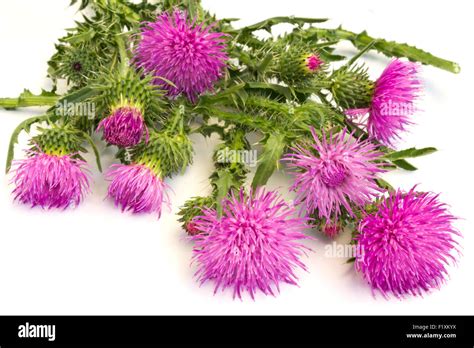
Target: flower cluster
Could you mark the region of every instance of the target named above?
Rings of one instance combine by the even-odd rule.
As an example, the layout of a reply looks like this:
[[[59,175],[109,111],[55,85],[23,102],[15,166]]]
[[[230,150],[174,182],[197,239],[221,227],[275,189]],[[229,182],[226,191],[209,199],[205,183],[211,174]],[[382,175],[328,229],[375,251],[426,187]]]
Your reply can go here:
[[[382,176],[390,169],[417,170],[408,159],[434,153],[435,148],[398,149],[398,142],[414,119],[422,89],[421,64],[430,64],[452,72],[460,72],[457,64],[431,55],[412,46],[356,34],[341,28],[321,28],[317,19],[293,17],[278,17],[240,28],[233,27],[230,20],[217,20],[201,7],[200,1],[165,1],[130,5],[127,1],[118,0],[110,3],[87,2],[93,13],[61,39],[47,70],[54,83],[61,78],[67,79],[71,89],[64,95],[44,91],[38,96],[26,90],[18,99],[0,98],[0,105],[10,109],[23,106],[90,103],[96,106],[96,116],[86,118],[78,112],[56,113],[53,108],[20,124],[13,134],[7,164],[9,171],[19,133],[36,125],[37,136],[32,137],[26,159],[15,161],[12,172],[13,198],[20,203],[50,209],[78,206],[91,190],[91,172],[82,155],[89,147],[96,156],[99,171],[101,153],[95,143],[102,138],[116,153],[117,161],[105,173],[109,201],[124,212],[152,214],[159,217],[171,203],[168,179],[184,171],[192,164],[194,151],[190,133],[219,137],[222,141],[214,151],[209,195],[189,199],[179,211],[179,220],[194,246],[192,259],[198,283],[213,283],[216,291],[230,289],[234,298],[255,297],[259,293],[275,296],[283,283],[296,285],[300,270],[308,270],[302,260],[314,239],[307,235],[320,232],[332,240],[348,232],[363,254],[355,259],[354,268],[374,291],[390,296],[422,295],[445,282],[449,264],[456,259],[459,233],[454,226],[455,218],[435,194],[412,189],[407,192],[392,187]],[[371,80],[368,68],[358,60],[370,48],[393,58],[377,80]],[[287,204],[280,194],[265,187],[277,169],[288,172],[295,199]],[[263,39],[255,33],[281,23],[293,24],[294,30],[280,36]],[[335,45],[344,39],[352,42],[358,51],[349,57],[334,54]],[[249,134],[259,134],[259,158],[255,145],[249,141]],[[246,188],[249,172],[256,165],[250,188]]]

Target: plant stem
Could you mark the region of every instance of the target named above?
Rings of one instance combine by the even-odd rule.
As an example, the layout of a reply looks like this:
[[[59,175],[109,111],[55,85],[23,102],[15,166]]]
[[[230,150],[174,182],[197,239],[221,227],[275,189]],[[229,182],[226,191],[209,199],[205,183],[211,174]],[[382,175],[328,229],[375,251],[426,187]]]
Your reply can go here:
[[[56,104],[59,99],[59,96],[24,96],[17,98],[0,98],[0,107],[7,109],[14,109],[20,107],[43,106],[52,106]]]
[[[117,35],[116,37],[116,41],[120,59],[120,71],[123,77],[124,76],[125,76],[129,66],[129,59],[126,51],[124,39],[121,35]]]
[[[427,52],[404,43],[399,43],[371,37],[365,31],[359,34],[349,31],[340,27],[336,29],[332,29],[312,28],[308,30],[309,35],[314,35],[319,38],[325,38],[329,40],[346,40],[351,41],[354,46],[360,49],[374,42],[373,49],[390,57],[405,57],[412,61],[416,61],[425,64],[430,65],[454,73],[459,73],[461,69],[458,63],[437,57]]]

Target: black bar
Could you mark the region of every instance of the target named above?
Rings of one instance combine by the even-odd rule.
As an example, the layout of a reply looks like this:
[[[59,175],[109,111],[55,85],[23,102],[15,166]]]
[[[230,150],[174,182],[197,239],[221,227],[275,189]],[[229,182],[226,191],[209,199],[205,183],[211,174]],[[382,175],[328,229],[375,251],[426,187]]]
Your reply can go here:
[[[106,345],[120,345],[135,346],[155,344],[198,346],[196,345],[215,345],[224,346],[235,344],[240,346],[255,345],[286,345],[290,347],[315,347],[321,344],[352,346],[374,344],[379,345],[427,346],[444,345],[451,347],[474,347],[474,322],[471,316],[297,316],[239,316],[235,317],[199,316],[180,317],[176,316],[39,316],[2,316],[0,320],[0,348],[19,346],[29,346]],[[40,335],[44,337],[30,337]]]

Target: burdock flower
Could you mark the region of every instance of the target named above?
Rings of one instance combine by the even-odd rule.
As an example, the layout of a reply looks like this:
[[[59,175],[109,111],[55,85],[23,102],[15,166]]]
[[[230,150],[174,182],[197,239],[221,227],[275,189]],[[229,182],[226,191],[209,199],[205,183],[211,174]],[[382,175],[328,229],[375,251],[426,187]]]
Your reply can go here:
[[[134,213],[156,213],[161,216],[163,202],[167,204],[169,201],[166,192],[167,186],[157,172],[145,164],[134,163],[129,165],[117,164],[112,165],[106,175],[107,179],[111,180],[108,190],[108,196],[114,200],[116,206],[120,207],[124,211],[128,210]]]
[[[134,106],[124,105],[116,108],[112,111],[111,115],[102,120],[99,124],[97,129],[98,131],[103,130],[103,136],[107,143],[123,147],[131,147],[137,145],[141,140],[145,132],[148,140],[148,130],[144,122],[142,111],[138,107]]]
[[[375,182],[376,174],[383,171],[380,164],[373,162],[380,158],[381,153],[377,152],[374,145],[370,142],[356,139],[344,130],[338,134],[330,134],[328,139],[324,132],[320,141],[314,129],[310,129],[315,142],[304,146],[300,145],[292,148],[293,153],[286,155],[284,160],[289,162],[289,167],[297,170],[293,171],[294,182],[291,189],[297,192],[296,204],[303,204],[308,214],[316,213],[319,218],[324,218],[329,221],[336,219],[341,213],[342,206],[349,214],[353,215],[351,203],[361,206],[372,199],[380,190]]]
[[[76,158],[69,154],[50,154],[39,151],[33,151],[28,151],[29,157],[25,159],[16,161],[13,170],[13,176],[12,183],[16,186],[13,192],[15,200],[33,206],[40,206],[44,208],[66,208],[73,205],[76,206],[81,202],[85,194],[89,191],[90,177],[86,168],[86,162]]]
[[[407,193],[399,190],[390,194],[390,196],[381,202],[376,212],[367,215],[360,223],[359,234],[356,239],[363,256],[357,259],[355,265],[357,270],[361,272],[373,289],[379,291],[385,296],[391,293],[398,298],[408,294],[419,295],[438,287],[444,282],[447,271],[445,266],[455,259],[451,252],[457,249],[454,237],[460,233],[451,225],[455,218],[449,212],[447,206],[438,200],[438,194],[417,192],[413,188]]]
[[[213,88],[214,83],[221,78],[228,58],[226,51],[225,34],[217,32],[211,32],[213,25],[207,27],[202,23],[197,24],[188,20],[186,12],[175,10],[172,14],[166,13],[159,16],[155,22],[148,23],[141,31],[141,39],[135,52],[135,61],[138,66],[157,77],[155,82],[168,91],[168,95],[174,96],[184,93],[192,102],[196,101],[197,96]],[[164,78],[172,82],[174,86],[159,79]]]
[[[382,143],[388,146],[392,146],[395,140],[400,138],[400,133],[406,130],[406,127],[411,124],[410,117],[416,110],[414,103],[418,97],[421,90],[421,83],[418,77],[419,65],[412,62],[406,62],[396,59],[389,64],[375,83],[374,90],[369,108],[355,109],[350,109],[345,112],[350,116],[364,115],[368,113],[367,128],[369,134]]]
[[[301,232],[307,227],[306,219],[294,217],[294,209],[287,204],[274,192],[268,192],[260,189],[247,196],[242,189],[239,194],[232,194],[222,201],[222,216],[216,210],[204,208],[202,216],[198,216],[193,219],[193,227],[199,232],[193,239],[196,243],[193,253],[193,261],[199,265],[196,274],[201,284],[208,281],[215,281],[215,293],[220,289],[233,288],[233,296],[241,298],[242,292],[247,291],[253,299],[257,289],[266,294],[274,295],[274,289],[279,290],[279,282],[296,284],[297,278],[293,270],[298,267],[306,269],[300,258],[304,252],[305,248],[299,241],[307,237]]]

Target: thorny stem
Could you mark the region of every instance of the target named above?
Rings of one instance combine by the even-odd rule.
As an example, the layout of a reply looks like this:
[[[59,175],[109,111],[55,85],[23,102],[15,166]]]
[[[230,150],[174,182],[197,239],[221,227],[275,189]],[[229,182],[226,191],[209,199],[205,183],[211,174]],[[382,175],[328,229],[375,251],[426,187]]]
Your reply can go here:
[[[0,98],[0,107],[7,109],[14,109],[20,107],[43,106],[54,106],[60,98],[59,96],[24,96],[26,97],[12,98]]]

